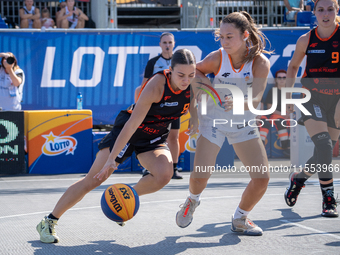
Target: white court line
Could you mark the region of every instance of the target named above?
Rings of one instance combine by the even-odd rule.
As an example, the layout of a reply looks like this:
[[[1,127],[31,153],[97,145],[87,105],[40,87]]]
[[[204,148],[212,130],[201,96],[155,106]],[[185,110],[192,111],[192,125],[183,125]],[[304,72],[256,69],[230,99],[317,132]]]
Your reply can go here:
[[[83,177],[78,177],[80,178],[76,178],[60,179],[30,179],[12,180],[2,180],[0,177],[0,184],[6,182],[6,183],[21,182],[33,182],[50,181],[69,181],[69,180],[73,181],[77,181],[81,179]],[[141,174],[140,176],[136,176],[122,177],[122,176],[118,178],[125,179],[132,179],[136,178],[139,179],[143,176]],[[118,177],[112,177],[114,176],[110,177],[106,180],[109,180],[113,178],[115,179]]]
[[[336,235],[326,232],[318,230],[313,228],[307,227],[303,225],[296,223],[291,222],[287,220],[279,220],[282,222],[292,225],[305,229],[309,230],[313,232],[320,233],[320,234],[328,236],[333,237],[340,240],[340,236]]]
[[[46,211],[42,212],[37,212],[24,214],[12,215],[4,216],[0,216],[0,219],[10,218],[26,216],[33,215],[50,213],[52,211]],[[165,200],[157,201],[148,201],[142,202],[139,204],[151,204],[156,203],[175,202],[183,202],[184,204],[185,199],[181,198],[182,199]],[[203,200],[214,199],[233,198],[238,198],[241,196],[221,196],[217,197],[206,197],[200,198]],[[101,206],[94,206],[92,207],[72,208],[67,211],[69,211],[82,210],[98,208]],[[282,196],[281,192],[280,194],[264,194],[267,196]],[[307,193],[310,194],[314,194],[312,193]]]

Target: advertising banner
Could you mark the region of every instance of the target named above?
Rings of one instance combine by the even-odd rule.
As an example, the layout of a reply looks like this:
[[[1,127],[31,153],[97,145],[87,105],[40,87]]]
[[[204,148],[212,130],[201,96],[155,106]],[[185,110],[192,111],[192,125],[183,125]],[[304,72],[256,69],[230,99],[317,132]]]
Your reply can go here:
[[[24,112],[20,111],[0,111],[0,174],[20,174],[26,172],[25,165],[24,135]]]

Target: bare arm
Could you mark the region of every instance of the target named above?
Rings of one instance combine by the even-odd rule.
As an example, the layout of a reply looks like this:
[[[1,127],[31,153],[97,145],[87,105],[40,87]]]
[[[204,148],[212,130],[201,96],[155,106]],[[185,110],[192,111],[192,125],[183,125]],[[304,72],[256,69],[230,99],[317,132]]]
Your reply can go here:
[[[261,54],[255,58],[253,65],[253,75],[252,96],[252,103],[255,109],[261,102],[262,97],[267,84],[267,78],[269,73],[270,67],[270,63],[268,59],[263,55]],[[249,110],[248,105],[249,104],[245,104],[245,110]]]
[[[41,14],[40,16],[40,10],[37,8],[35,8],[35,14],[30,18],[34,20],[36,19],[40,19]]]
[[[289,12],[292,11],[298,11],[303,10],[303,0],[301,0],[299,4],[299,8],[297,7],[293,7],[290,5],[288,0],[284,0],[284,3]]]
[[[63,9],[62,9],[57,13],[57,17],[58,21],[60,21],[66,19],[74,14],[73,13],[73,12],[68,13],[70,14],[65,15],[66,13],[66,11],[64,7]]]
[[[78,19],[82,19],[88,21],[89,19],[86,14],[83,13],[80,9],[76,8],[76,14],[78,17]]]
[[[144,119],[152,104],[152,103],[157,102],[160,100],[163,94],[164,90],[165,76],[157,75],[152,78],[148,84],[143,90],[138,101],[135,106],[130,118],[125,124],[118,137],[110,154],[106,163],[101,171],[93,177],[100,180],[108,178],[108,174],[117,168],[115,160],[118,155],[130,139]]]
[[[309,35],[310,31],[300,37],[297,42],[296,44],[296,48],[294,52],[293,56],[288,67],[287,74],[286,87],[292,87],[294,86],[298,70],[302,61],[305,56],[305,53],[308,45],[309,39]]]

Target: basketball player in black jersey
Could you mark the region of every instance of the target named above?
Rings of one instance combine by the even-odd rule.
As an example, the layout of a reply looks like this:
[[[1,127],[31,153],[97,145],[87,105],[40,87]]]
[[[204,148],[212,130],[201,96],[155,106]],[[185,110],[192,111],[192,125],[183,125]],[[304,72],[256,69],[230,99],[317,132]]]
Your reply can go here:
[[[322,216],[327,217],[338,217],[338,213],[336,208],[337,203],[334,197],[332,155],[334,146],[339,137],[340,131],[340,81],[339,83],[340,73],[339,53],[340,49],[340,31],[338,23],[340,19],[337,15],[339,8],[337,0],[316,0],[314,10],[318,23],[317,28],[313,29],[299,38],[296,45],[296,49],[288,68],[286,88],[294,86],[295,79],[300,65],[304,57],[307,56],[306,68],[301,81],[302,85],[311,92],[311,99],[303,105],[312,115],[303,115],[299,122],[304,124],[315,146],[313,155],[306,163],[304,168],[301,173],[293,172],[290,176],[290,186],[284,194],[287,205],[294,206],[301,189],[307,179],[317,172],[323,197]],[[293,111],[292,106],[288,105],[287,109],[288,113]]]
[[[173,33],[165,32],[160,36],[160,42],[159,44],[162,50],[161,54],[157,56],[150,59],[147,64],[144,73],[144,77],[141,85],[135,89],[135,101],[137,101],[138,96],[142,86],[150,78],[156,73],[162,70],[169,68],[171,63],[171,58],[173,54],[173,50],[175,45],[174,37]],[[178,120],[173,121],[171,125],[171,129],[167,141],[169,147],[173,158],[173,170],[174,170],[173,174],[172,179],[183,179],[183,177],[178,174],[178,169],[177,163],[178,165],[179,147],[180,147],[179,143],[179,139],[180,119],[176,119]],[[143,176],[149,174],[149,170],[143,169]]]
[[[192,118],[189,124],[189,134],[194,134],[198,127],[198,121],[196,109],[192,103],[190,107],[192,98],[190,94],[191,88],[190,84],[195,76],[195,58],[192,52],[186,49],[182,49],[175,52],[172,58],[171,67],[167,70],[155,74],[143,87],[137,103],[126,110],[120,112],[115,121],[113,130],[103,139],[99,145],[100,150],[89,172],[84,178],[70,186],[60,199],[51,213],[43,218],[37,226],[41,241],[45,243],[55,243],[60,241],[54,229],[57,221],[65,212],[76,204],[89,192],[103,183],[113,172],[121,162],[135,151],[141,164],[149,170],[150,174],[140,179],[134,187],[139,196],[155,192],[161,189],[170,181],[173,174],[173,163],[171,154],[165,142],[168,136],[170,123],[184,114],[190,109]]]

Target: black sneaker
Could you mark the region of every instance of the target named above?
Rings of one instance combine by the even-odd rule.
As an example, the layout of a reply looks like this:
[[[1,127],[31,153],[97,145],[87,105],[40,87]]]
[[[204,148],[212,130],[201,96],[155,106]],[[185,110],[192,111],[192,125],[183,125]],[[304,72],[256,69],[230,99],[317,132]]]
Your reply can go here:
[[[333,194],[327,194],[327,192],[323,198],[323,209],[321,215],[324,217],[338,217],[338,213],[336,208],[337,206],[337,202],[334,197]],[[332,191],[331,193],[333,193]]]
[[[291,207],[294,206],[297,200],[297,198],[302,188],[306,186],[305,185],[297,181],[295,177],[299,174],[296,172],[292,172],[289,177],[290,181],[290,185],[289,187],[284,194],[285,201],[287,205]]]
[[[146,176],[147,175],[151,173],[146,169],[144,168],[142,171],[142,177]]]
[[[178,171],[176,169],[173,174],[172,179],[183,179],[183,176],[179,175]]]

